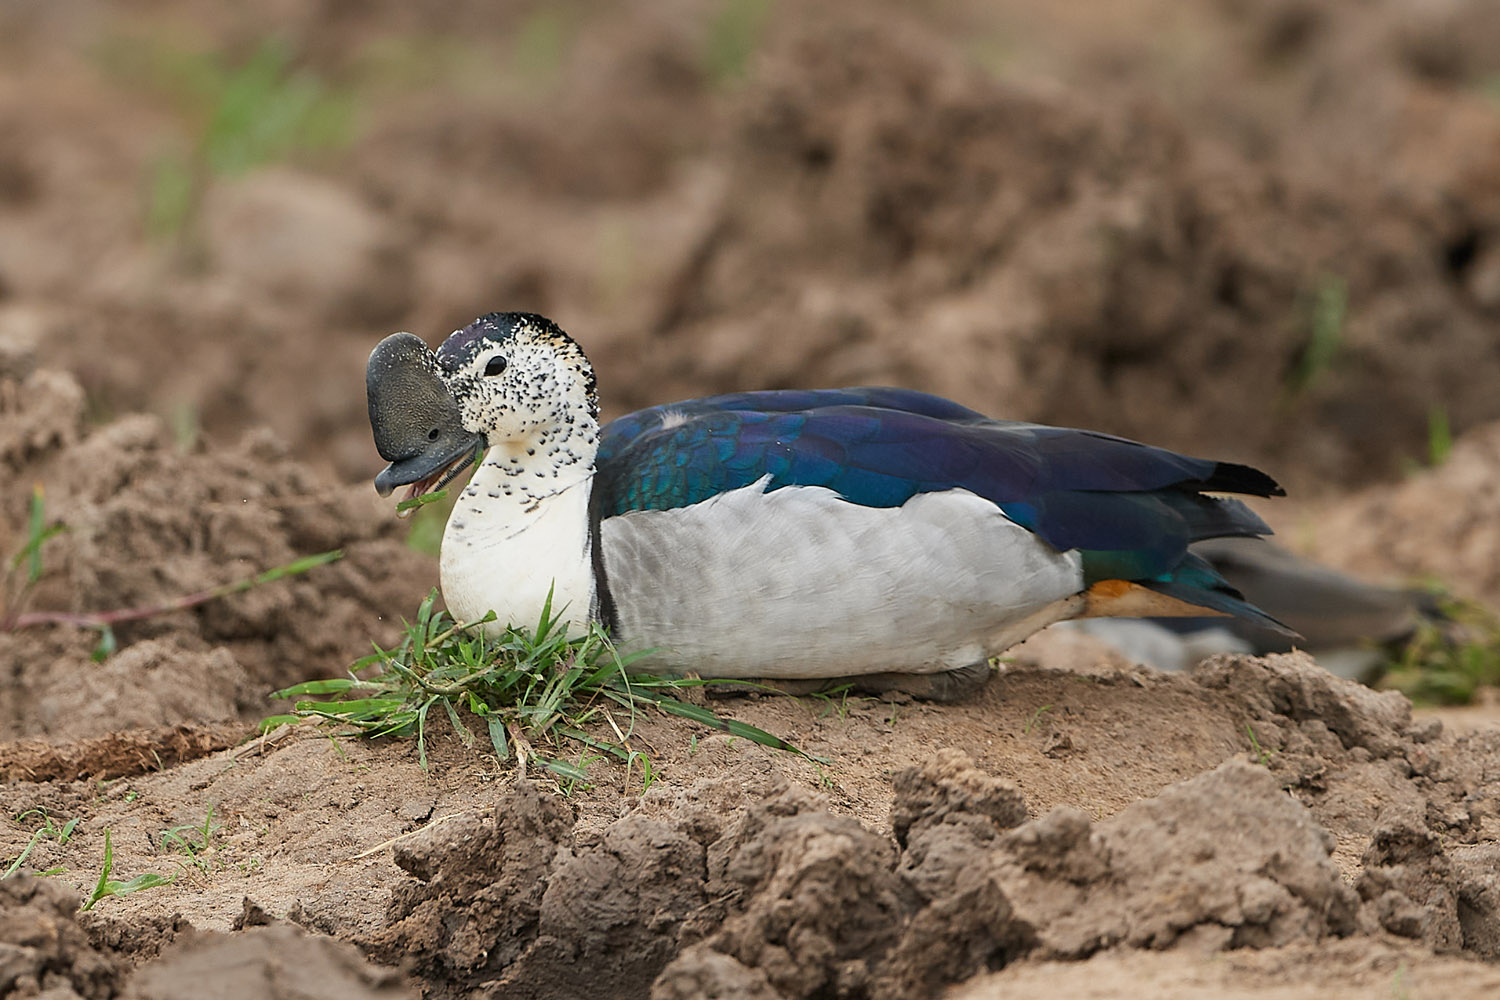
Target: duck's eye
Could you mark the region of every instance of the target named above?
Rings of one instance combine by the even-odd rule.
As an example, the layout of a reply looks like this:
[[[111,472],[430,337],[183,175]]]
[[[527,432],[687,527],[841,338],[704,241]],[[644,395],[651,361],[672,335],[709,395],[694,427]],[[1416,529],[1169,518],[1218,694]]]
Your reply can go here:
[[[501,374],[505,369],[507,363],[505,357],[497,355],[489,359],[486,365],[484,372],[484,376],[495,376]]]

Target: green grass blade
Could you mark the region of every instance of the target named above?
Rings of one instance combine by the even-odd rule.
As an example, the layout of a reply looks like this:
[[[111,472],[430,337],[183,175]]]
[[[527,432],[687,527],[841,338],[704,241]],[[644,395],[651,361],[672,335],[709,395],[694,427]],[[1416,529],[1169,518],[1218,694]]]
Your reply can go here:
[[[614,756],[623,762],[630,760],[630,752],[620,746],[593,738],[581,730],[571,727],[557,727],[556,732],[560,735],[576,741],[585,746]]]
[[[362,683],[351,678],[334,678],[305,682],[273,692],[269,697],[280,700],[295,698],[303,695],[316,694],[343,693]]]
[[[302,574],[314,568],[342,559],[345,554],[343,550],[332,550],[297,559],[266,571],[252,578],[244,589],[259,586],[285,578]]]
[[[451,700],[445,698],[441,700],[451,724],[467,748],[472,749],[475,744],[474,734],[465,726]]]
[[[425,745],[425,731],[427,714],[432,704],[435,699],[430,699],[420,707],[417,713],[417,739],[419,755],[419,764],[425,772],[428,768],[427,757]]]
[[[400,513],[421,507],[431,503],[438,502],[446,499],[449,491],[445,488],[440,490],[415,497],[398,501],[396,511]]]
[[[816,759],[790,743],[752,725],[720,716],[708,709],[653,693],[642,695],[664,712],[746,739],[767,747],[795,754],[810,760]]]
[[[590,780],[586,770],[576,765],[559,759],[539,758],[545,769],[566,779],[587,784]]]
[[[33,488],[29,510],[28,541],[25,549],[28,563],[27,580],[29,584],[34,584],[39,580],[42,570],[41,547],[45,539],[45,508],[43,487],[37,483]]]
[[[268,733],[282,725],[299,722],[304,717],[296,714],[279,714],[263,718],[258,725],[258,731],[262,734]]]
[[[315,712],[354,719],[387,713],[402,707],[403,703],[400,699],[390,698],[370,698],[345,701],[319,701],[305,700],[297,702],[293,709],[298,712]]]
[[[107,895],[107,888],[110,884],[109,879],[113,866],[113,855],[111,833],[106,827],[104,854],[100,874],[92,894],[82,907],[83,911],[91,910],[96,903]]]
[[[496,752],[497,756],[502,762],[509,760],[510,755],[508,738],[503,720],[498,715],[488,715],[486,719],[488,732],[492,745]]]
[[[45,827],[35,831],[19,856],[6,870],[3,875],[0,875],[0,881],[8,878],[16,872],[25,861],[36,845],[42,838],[45,833]]]
[[[121,896],[145,889],[171,884],[176,881],[176,875],[165,876],[155,873],[145,873],[123,883],[111,883],[110,895]]]

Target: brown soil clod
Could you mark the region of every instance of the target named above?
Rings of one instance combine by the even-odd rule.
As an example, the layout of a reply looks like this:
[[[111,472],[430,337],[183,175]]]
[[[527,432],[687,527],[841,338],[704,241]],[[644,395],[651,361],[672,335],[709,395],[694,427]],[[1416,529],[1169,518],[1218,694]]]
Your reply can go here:
[[[89,1000],[107,1000],[117,995],[128,967],[118,956],[95,949],[75,919],[80,901],[77,895],[53,881],[22,874],[0,881],[0,995],[21,997],[42,995]]]
[[[189,932],[171,945],[158,960],[134,973],[121,996],[126,1000],[191,1000],[208,996],[229,1000],[302,1000],[315,997],[324,1000],[414,1000],[418,995],[398,972],[369,964],[352,945],[287,924],[256,926],[232,935]]]
[[[72,781],[91,779],[114,779],[168,768],[233,746],[253,731],[244,723],[222,723],[217,725],[184,724],[147,730],[129,730],[66,743],[35,738],[0,743],[0,780],[19,782]]]

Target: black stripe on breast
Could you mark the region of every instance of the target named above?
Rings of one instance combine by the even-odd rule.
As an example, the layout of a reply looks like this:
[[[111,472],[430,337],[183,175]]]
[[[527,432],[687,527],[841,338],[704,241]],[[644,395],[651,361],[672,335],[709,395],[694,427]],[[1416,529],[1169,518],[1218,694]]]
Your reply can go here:
[[[594,582],[594,604],[590,615],[612,634],[616,633],[619,625],[617,608],[610,587],[603,553],[601,523],[602,519],[602,497],[605,491],[600,489],[596,474],[595,480],[591,485],[588,509],[590,555]]]

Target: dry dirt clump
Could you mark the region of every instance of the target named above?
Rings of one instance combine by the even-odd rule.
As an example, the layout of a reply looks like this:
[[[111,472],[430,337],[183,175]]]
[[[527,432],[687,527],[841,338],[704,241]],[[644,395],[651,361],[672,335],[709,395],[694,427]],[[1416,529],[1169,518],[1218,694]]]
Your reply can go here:
[[[1397,484],[1358,493],[1329,505],[1316,517],[1316,530],[1306,533],[1306,544],[1316,558],[1366,576],[1402,579],[1436,578],[1460,594],[1500,608],[1500,507],[1495,498],[1500,495],[1500,423],[1490,423],[1462,435],[1444,461]]]
[[[412,1000],[418,995],[397,971],[372,965],[351,945],[286,924],[249,927],[233,935],[190,933],[179,938],[161,957],[132,976],[121,996],[127,1000],[302,1000]]]
[[[417,880],[395,890],[386,927],[363,941],[368,952],[388,962],[407,957],[436,995],[570,996],[587,987],[583,976],[607,975],[622,996],[687,997],[714,995],[897,997],[922,995],[1025,956],[1077,959],[1111,947],[1218,949],[1283,946],[1355,933],[1360,900],[1329,857],[1336,841],[1265,767],[1235,760],[1096,824],[1074,807],[1060,807],[1032,821],[1013,783],[981,773],[961,752],[944,751],[896,776],[891,818],[895,843],[847,816],[832,813],[826,800],[791,784],[711,824],[686,800],[652,816],[632,813],[576,844],[568,808],[530,783],[515,783],[486,811],[445,821],[397,847],[396,863]]]
[[[0,882],[0,996],[19,998],[45,996],[54,1000],[108,1000],[118,994],[129,965],[116,956],[95,949],[75,918],[80,899],[75,894],[50,879],[35,878],[22,874]]]
[[[1500,744],[1492,730],[1441,739],[1437,721],[1413,722],[1408,702],[1396,692],[1377,693],[1328,674],[1296,654],[1263,658],[1224,657],[1209,661],[1193,673],[1198,682],[1242,700],[1268,769],[1307,806],[1314,819],[1340,841],[1339,860],[1365,902],[1360,916],[1364,927],[1418,940],[1437,951],[1494,956],[1500,936],[1500,897],[1496,893],[1493,834],[1500,787],[1492,770]]]
[[[729,994],[728,984],[766,984],[775,996],[932,996],[943,986],[1024,956],[1081,958],[1111,946],[1209,949],[1275,946],[1353,932],[1358,901],[1328,858],[1333,841],[1263,768],[1235,761],[1094,826],[1085,814],[1068,807],[1005,831],[989,812],[955,813],[913,827],[897,864],[867,832],[810,809],[788,820],[747,824],[755,839],[737,847],[724,869],[735,904],[723,927],[707,940],[684,951],[656,983],[654,998]],[[951,752],[916,774],[906,771],[900,782],[920,799],[931,800],[931,786],[964,762]],[[899,790],[895,810],[911,813]]]
[[[268,433],[251,433],[233,447],[175,446],[163,422],[148,416],[129,417],[82,434],[82,397],[69,376],[38,371],[25,384],[45,376],[57,393],[34,393],[0,377],[0,397],[11,391],[18,408],[12,426],[29,428],[2,457],[10,465],[0,510],[11,529],[2,540],[8,554],[23,545],[33,484],[44,490],[46,519],[66,529],[42,547],[43,575],[26,601],[25,611],[77,613],[153,607],[323,551],[344,549],[343,561],[189,609],[113,626],[118,651],[98,663],[90,662],[100,631],[67,624],[44,625],[0,634],[0,731],[7,735],[102,736],[114,730],[257,717],[269,708],[264,695],[278,686],[337,671],[367,650],[370,639],[391,639],[394,622],[433,575],[431,561],[405,548],[389,512],[358,487],[335,487],[293,461]]]
[[[619,996],[642,995],[663,965],[676,953],[679,928],[707,902],[704,890],[705,847],[677,825],[634,814],[612,823],[592,845],[572,844],[574,817],[563,801],[525,781],[512,785],[486,814],[459,817],[396,847],[396,864],[420,881],[398,888],[391,901],[387,926],[363,943],[371,954],[387,962],[406,961],[440,996],[462,996],[481,987],[497,995],[571,997],[587,994],[591,984],[608,981]]]

